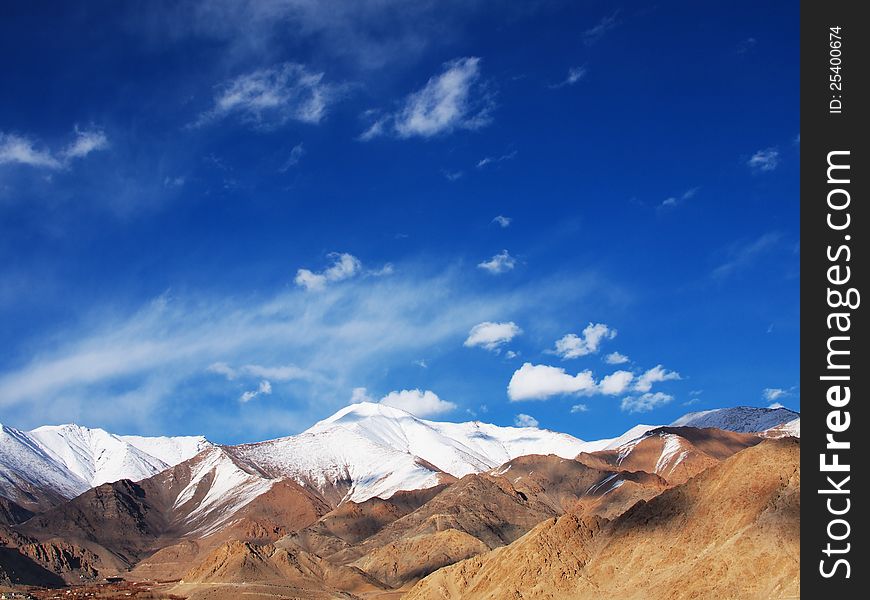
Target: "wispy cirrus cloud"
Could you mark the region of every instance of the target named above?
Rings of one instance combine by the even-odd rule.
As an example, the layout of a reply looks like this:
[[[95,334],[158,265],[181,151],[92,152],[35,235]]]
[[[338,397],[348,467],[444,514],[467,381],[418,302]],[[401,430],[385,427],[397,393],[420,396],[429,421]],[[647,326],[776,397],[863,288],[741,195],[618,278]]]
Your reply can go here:
[[[750,266],[760,257],[774,248],[782,240],[782,235],[778,232],[768,232],[751,241],[735,244],[728,252],[729,258],[712,270],[712,276],[716,279],[724,279]]]
[[[585,45],[591,46],[597,43],[603,39],[605,35],[614,29],[619,25],[619,12],[618,10],[604,17],[593,26],[589,28],[582,33],[582,38]]]
[[[325,73],[311,71],[305,65],[287,62],[240,75],[218,86],[213,99],[213,106],[199,115],[193,126],[202,126],[236,116],[241,122],[264,128],[281,126],[290,120],[308,124],[318,124],[324,119],[332,103],[339,97],[342,86],[325,82]]]
[[[515,150],[505,154],[494,156],[487,156],[477,162],[476,167],[479,169],[495,164],[511,160],[517,157],[518,152]]]
[[[23,165],[36,168],[57,169],[67,168],[74,160],[84,158],[94,152],[108,148],[109,144],[107,136],[103,130],[94,128],[81,129],[77,125],[74,129],[74,139],[65,146],[55,151],[51,150],[41,143],[29,136],[0,132],[0,165]]]
[[[659,208],[673,208],[695,197],[700,188],[701,187],[694,187],[687,190],[678,196],[671,196],[662,201]]]
[[[432,273],[426,266],[406,264],[391,277],[354,277],[326,287],[315,295],[285,282],[270,292],[252,293],[163,295],[142,305],[124,310],[121,305],[100,306],[77,326],[54,332],[42,341],[31,340],[32,356],[26,363],[5,364],[0,374],[0,407],[7,420],[25,428],[44,424],[46,414],[59,421],[76,421],[126,432],[152,433],[178,431],[178,418],[197,419],[198,431],[240,441],[270,435],[286,435],[340,407],[359,384],[391,386],[381,381],[383,370],[408,365],[409,356],[435,356],[460,346],[473,326],[501,315],[518,316],[538,309],[543,302],[559,311],[593,302],[619,302],[620,294],[596,276],[578,273],[567,282],[562,278],[532,282],[508,293],[468,286],[467,273],[458,267]],[[270,422],[256,422],[245,411],[251,403],[237,402],[244,391],[257,391],[260,381],[269,381],[274,393],[257,397],[257,408]],[[449,398],[457,406],[470,399]],[[416,389],[411,381],[401,389]],[[225,410],[211,410],[222,402]]]
[[[759,150],[752,155],[747,161],[747,165],[755,172],[769,172],[774,170],[778,167],[780,160],[780,154],[778,149],[774,147]]]
[[[498,224],[497,225],[502,228],[506,228],[509,227],[513,219],[509,217],[502,215],[498,215],[492,219],[492,223]]]
[[[385,114],[369,113],[375,119],[359,137],[363,142],[382,136],[389,136],[406,139],[414,137],[429,138],[450,133],[459,130],[474,130],[488,125],[492,120],[491,115],[494,105],[492,95],[481,76],[481,59],[476,57],[464,57],[445,63],[441,73],[430,78],[424,87],[406,97],[398,110]]]
[[[577,66],[569,68],[566,77],[558,83],[548,86],[552,89],[559,89],[568,86],[572,86],[584,79],[588,73],[588,68],[584,65],[582,66]]]

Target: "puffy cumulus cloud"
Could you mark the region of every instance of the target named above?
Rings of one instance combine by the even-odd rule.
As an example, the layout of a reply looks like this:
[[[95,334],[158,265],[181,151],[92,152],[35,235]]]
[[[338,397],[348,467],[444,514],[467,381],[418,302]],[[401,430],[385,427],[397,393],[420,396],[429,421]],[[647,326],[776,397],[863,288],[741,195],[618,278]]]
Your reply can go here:
[[[641,392],[649,392],[654,383],[662,382],[672,380],[680,380],[681,377],[679,373],[665,369],[662,365],[658,365],[642,373],[636,380],[634,386],[635,390]]]
[[[379,401],[382,404],[403,410],[419,417],[424,417],[437,415],[452,411],[456,408],[456,404],[443,400],[435,393],[429,390],[412,389],[390,392]]]
[[[779,388],[765,388],[762,393],[765,400],[769,401],[773,401],[786,396],[790,394],[787,390]]]
[[[645,393],[639,396],[635,396],[625,397],[621,403],[621,410],[628,413],[648,412],[658,407],[669,403],[673,401],[673,396],[662,392],[657,392],[653,393]]]
[[[36,141],[30,137],[0,132],[0,165],[9,164],[17,164],[36,168],[59,169],[68,168],[73,160],[84,158],[93,152],[106,149],[109,145],[108,138],[101,129],[82,129],[74,127],[75,139],[66,146],[54,152],[47,148],[43,147]]]
[[[508,386],[508,396],[511,401],[532,400],[543,400],[556,395],[575,394],[591,394],[596,391],[597,386],[590,371],[584,371],[574,375],[570,375],[562,368],[545,365],[536,365],[526,362],[512,376]]]
[[[780,159],[779,151],[774,147],[759,150],[752,155],[746,163],[753,170],[761,172],[767,172],[775,170],[779,164]]]
[[[573,414],[584,412],[588,412],[589,410],[588,406],[586,404],[580,403],[576,404],[571,407],[570,412]]]
[[[575,334],[569,334],[556,341],[555,346],[555,353],[564,359],[570,359],[579,357],[598,352],[601,343],[605,340],[613,339],[617,335],[617,331],[608,327],[607,325],[599,323],[596,324],[590,323],[579,336]]]
[[[615,365],[628,363],[630,359],[627,356],[615,351],[608,354],[604,357],[604,361],[608,364]]]
[[[629,387],[634,377],[630,371],[620,370],[602,378],[599,384],[599,389],[602,394],[607,395],[618,395],[624,393]]]
[[[303,268],[298,269],[294,281],[296,285],[310,291],[324,290],[328,283],[341,281],[356,276],[362,269],[362,263],[357,257],[347,253],[332,253],[328,256],[333,259],[333,264],[321,272],[316,272]]]
[[[533,417],[527,414],[521,413],[515,416],[514,422],[515,426],[520,427],[537,428],[539,425],[539,421]]]
[[[458,129],[474,130],[491,123],[492,97],[481,80],[480,59],[476,57],[464,57],[445,63],[441,73],[429,79],[425,86],[407,97],[398,111],[378,117],[360,137],[363,142],[386,134],[401,138],[421,137],[427,138],[450,133]]]
[[[477,264],[478,268],[482,269],[492,274],[501,274],[514,269],[516,265],[516,259],[510,255],[507,250],[503,250],[503,251],[495,255],[490,259]]]
[[[625,370],[618,370],[596,381],[591,371],[586,370],[572,376],[563,368],[546,365],[536,365],[526,362],[512,376],[508,386],[508,396],[511,401],[532,400],[541,400],[560,395],[618,395],[630,391],[649,392],[654,383],[680,378],[679,374],[666,370],[660,365],[646,371],[639,376]]]
[[[491,322],[487,321],[476,325],[471,329],[468,336],[463,345],[467,347],[482,347],[491,351],[498,351],[500,347],[509,342],[517,336],[521,334],[522,330],[513,322]]]
[[[257,389],[243,392],[239,399],[241,403],[246,403],[261,395],[271,395],[272,391],[272,387],[270,382],[266,380],[262,380],[258,385]]]
[[[194,126],[201,126],[235,115],[244,122],[263,127],[277,126],[291,120],[315,125],[324,118],[331,103],[337,98],[340,87],[324,82],[324,73],[311,72],[304,65],[287,62],[241,75],[219,86],[213,100],[213,107],[200,115]]]

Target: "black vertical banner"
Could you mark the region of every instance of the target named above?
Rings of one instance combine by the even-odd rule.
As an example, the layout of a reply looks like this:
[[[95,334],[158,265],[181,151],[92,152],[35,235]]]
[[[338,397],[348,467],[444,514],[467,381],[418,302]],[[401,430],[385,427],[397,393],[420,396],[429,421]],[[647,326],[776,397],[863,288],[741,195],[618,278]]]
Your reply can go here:
[[[870,23],[858,16],[867,5],[859,1],[803,1],[801,9],[801,423],[802,427],[801,590],[806,598],[867,598],[870,567],[865,561],[870,540],[866,526],[867,494],[859,491],[869,489],[866,461],[870,460],[870,418],[866,405],[870,400],[870,366],[861,352],[870,342],[866,314],[870,297],[865,285],[868,262],[866,237],[870,237],[870,212],[867,208],[870,173],[867,148],[868,79],[870,75]]]

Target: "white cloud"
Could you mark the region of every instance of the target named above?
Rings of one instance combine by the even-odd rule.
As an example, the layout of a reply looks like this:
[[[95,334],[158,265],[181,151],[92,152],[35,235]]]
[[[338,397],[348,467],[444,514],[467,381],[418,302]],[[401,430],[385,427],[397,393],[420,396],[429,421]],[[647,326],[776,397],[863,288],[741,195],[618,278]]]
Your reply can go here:
[[[516,259],[509,254],[507,250],[503,250],[503,251],[495,255],[491,259],[482,262],[477,265],[480,268],[492,274],[502,274],[515,268],[516,264]]]
[[[467,347],[482,347],[491,351],[498,351],[500,347],[509,342],[517,336],[521,334],[522,330],[513,322],[491,322],[487,321],[476,325],[471,329],[468,336],[463,345]]]
[[[408,96],[398,111],[378,118],[359,138],[364,141],[383,135],[390,134],[400,138],[422,137],[426,138],[450,133],[458,129],[475,130],[491,123],[492,100],[481,81],[480,70],[480,58],[467,57],[453,60],[443,65],[444,69],[440,74],[430,78],[424,87]]]
[[[495,164],[514,159],[517,155],[519,153],[515,150],[503,155],[497,156],[488,156],[478,161],[476,167],[480,169],[490,165]]]
[[[588,406],[586,404],[580,403],[581,404],[576,404],[571,407],[570,412],[573,414],[584,412],[588,412],[589,410]]]
[[[470,285],[466,273],[459,265],[434,273],[427,266],[408,262],[391,277],[358,276],[313,295],[293,286],[275,284],[273,291],[254,290],[244,294],[186,293],[174,296],[167,294],[140,305],[122,305],[110,300],[82,311],[78,322],[28,342],[29,362],[0,370],[0,408],[6,421],[28,429],[43,424],[47,413],[55,419],[145,434],[165,432],[178,417],[202,419],[195,427],[223,442],[294,433],[345,405],[354,383],[371,379],[373,373],[406,368],[411,359],[424,356],[433,359],[467,336],[470,328],[497,315],[529,315],[545,304],[555,311],[590,310],[608,298],[613,289],[593,273],[576,272],[571,278],[555,278],[522,283],[509,291]],[[240,371],[245,364],[271,368],[294,365],[310,376],[289,381],[280,389],[286,402],[273,408],[274,421],[259,422],[243,411],[245,404],[219,413],[210,411],[210,399],[255,388],[260,378],[277,384],[277,378]],[[213,367],[220,379],[205,370],[219,362],[227,368]],[[234,382],[221,381],[236,372]]]
[[[604,377],[599,384],[599,389],[602,394],[609,395],[619,395],[626,391],[635,376],[629,371],[620,370]]]
[[[754,170],[762,172],[768,172],[776,169],[779,163],[779,151],[774,147],[760,150],[753,154],[747,162],[747,165]]]
[[[298,286],[310,291],[320,291],[326,288],[328,283],[342,281],[353,277],[361,271],[362,267],[361,261],[353,255],[346,253],[332,253],[328,256],[333,259],[333,264],[322,272],[316,272],[303,268],[298,269],[294,282]]]
[[[379,403],[403,410],[419,417],[423,417],[437,415],[452,411],[457,407],[454,403],[443,400],[435,393],[429,390],[422,391],[419,389],[405,390],[391,392],[382,398]]]
[[[61,164],[48,150],[37,149],[31,139],[13,134],[0,133],[0,164],[20,164],[35,167],[60,168]]]
[[[610,15],[603,17],[597,24],[583,32],[582,37],[585,45],[591,46],[601,40],[605,35],[619,24],[618,18],[619,10]]]
[[[522,427],[537,428],[539,424],[538,420],[531,416],[526,414],[520,413],[515,416],[514,423],[516,427]]]
[[[604,361],[608,364],[615,365],[620,364],[624,364],[629,362],[629,358],[621,353],[615,351],[608,354],[604,357]]]
[[[305,369],[292,365],[287,365],[270,367],[254,364],[247,364],[235,369],[224,361],[210,364],[206,371],[221,375],[230,381],[243,377],[263,378],[275,381],[290,381],[297,380],[314,381],[318,379],[317,375]]]
[[[505,358],[510,359],[511,359],[515,358],[519,356],[518,352],[512,350],[508,350],[505,354]]]
[[[587,370],[571,376],[562,368],[545,365],[536,365],[526,362],[512,376],[508,386],[508,396],[511,401],[532,400],[541,400],[558,395],[585,393],[590,394],[595,393],[597,387],[591,372]]]
[[[649,392],[654,383],[662,382],[672,380],[680,380],[681,376],[676,372],[667,370],[662,365],[658,365],[648,370],[638,377],[634,385],[635,390],[641,392]]]
[[[653,393],[645,393],[639,396],[624,398],[621,403],[621,410],[629,413],[648,412],[658,407],[669,403],[673,401],[673,396],[660,392]]]
[[[678,196],[674,196],[667,198],[660,204],[660,208],[667,208],[674,207],[696,196],[698,191],[700,190],[700,187],[695,187],[687,190],[682,194]]]
[[[272,387],[270,382],[266,380],[262,380],[259,384],[256,390],[246,391],[239,398],[240,402],[246,403],[261,395],[270,395],[272,392]]]
[[[767,406],[768,409],[776,409],[787,408],[782,404],[778,402],[775,402]]]
[[[73,160],[84,158],[92,152],[108,148],[108,139],[103,131],[96,129],[82,130],[75,126],[74,132],[76,137],[74,141],[56,153],[46,148],[38,148],[37,143],[31,138],[14,134],[7,134],[0,132],[0,165],[7,164],[19,164],[37,168],[60,169],[68,167]]]
[[[298,165],[301,159],[306,153],[303,142],[302,144],[301,142],[292,148],[286,161],[278,171],[285,172],[294,166]]]
[[[765,388],[762,393],[764,398],[768,401],[774,401],[789,395],[789,391],[779,388]]]
[[[366,402],[375,402],[374,398],[369,395],[366,387],[357,387],[353,388],[350,401],[352,404]]]
[[[612,339],[616,337],[617,331],[608,327],[607,325],[599,323],[597,324],[589,323],[580,336],[572,333],[564,336],[555,343],[555,353],[564,359],[570,359],[579,357],[598,352],[600,345],[602,341]]]
[[[758,257],[763,255],[772,249],[778,244],[782,237],[781,233],[775,232],[769,232],[750,242],[739,244],[733,247],[730,252],[730,257],[728,261],[715,268],[712,272],[713,277],[717,279],[723,279],[745,268],[753,263]]]
[[[588,72],[587,66],[577,66],[569,68],[566,78],[558,83],[550,86],[551,88],[556,89],[573,85],[584,79]]]
[[[108,139],[103,131],[97,129],[85,130],[81,130],[77,127],[75,128],[76,140],[63,150],[63,156],[68,159],[83,158],[95,151],[106,149],[109,146]]]
[[[235,115],[244,122],[260,126],[277,126],[291,120],[315,125],[325,117],[330,104],[336,99],[340,87],[324,82],[324,73],[311,72],[303,65],[295,63],[283,63],[239,76],[223,84],[215,95],[212,108],[201,114],[195,125],[203,125]]]
[[[462,171],[457,171],[445,170],[441,172],[447,180],[451,182],[455,182],[462,178],[464,174]]]
[[[492,219],[492,222],[498,224],[500,227],[505,228],[509,227],[512,221],[511,217],[500,215],[498,215]]]

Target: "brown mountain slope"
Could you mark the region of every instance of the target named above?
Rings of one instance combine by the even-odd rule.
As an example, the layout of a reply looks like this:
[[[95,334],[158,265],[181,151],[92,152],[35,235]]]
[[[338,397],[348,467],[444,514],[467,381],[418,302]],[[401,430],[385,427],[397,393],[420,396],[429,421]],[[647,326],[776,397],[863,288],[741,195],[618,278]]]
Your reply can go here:
[[[489,473],[506,478],[518,492],[546,503],[558,514],[574,509],[580,503],[587,511],[607,517],[619,515],[639,500],[652,498],[662,492],[669,484],[658,475],[642,472],[619,472],[599,461],[600,468],[591,467],[577,460],[565,459],[552,455],[527,455],[512,460]]]
[[[739,599],[799,597],[800,449],[798,440],[769,440],[742,451],[684,484],[666,491],[649,502],[641,502],[612,522],[570,514],[546,521],[513,544],[439,570],[418,583],[406,596],[407,600],[499,598],[536,599],[590,599],[604,597],[637,600],[708,598]]]
[[[761,442],[761,438],[753,434],[744,434],[709,428],[703,429],[688,427],[661,427],[649,432],[642,437],[615,449],[581,454],[576,459],[594,468],[630,471],[642,471],[658,475],[673,485],[683,482],[741,450]]]
[[[198,553],[228,539],[263,542],[273,541],[285,534],[313,523],[331,509],[318,494],[291,481],[272,480],[218,448],[211,448],[190,460],[140,482],[123,481],[99,486],[18,526],[18,531],[41,540],[59,538],[93,548],[101,547],[130,567],[156,551],[186,539],[199,541],[209,538]],[[236,484],[234,488],[224,490],[227,479]]]
[[[323,559],[297,548],[278,548],[273,545],[261,545],[232,541],[221,545],[208,554],[203,561],[188,572],[175,590],[187,596],[214,598],[218,597],[235,598],[242,594],[261,595],[256,589],[251,590],[249,584],[255,583],[259,586],[272,588],[268,594],[274,597],[308,597],[340,591],[356,593],[382,590],[386,588],[357,568],[334,565]]]

